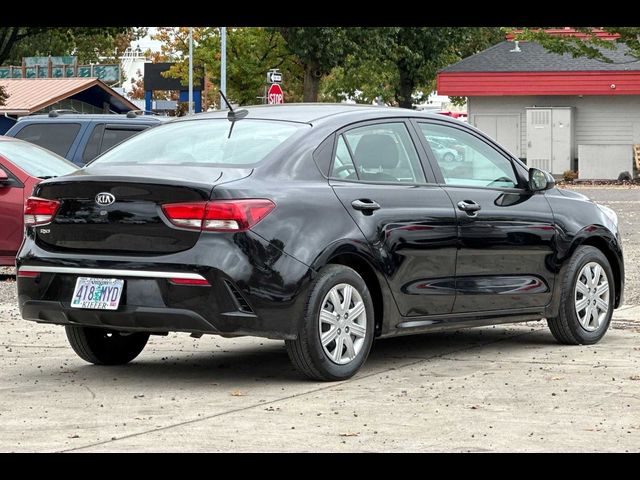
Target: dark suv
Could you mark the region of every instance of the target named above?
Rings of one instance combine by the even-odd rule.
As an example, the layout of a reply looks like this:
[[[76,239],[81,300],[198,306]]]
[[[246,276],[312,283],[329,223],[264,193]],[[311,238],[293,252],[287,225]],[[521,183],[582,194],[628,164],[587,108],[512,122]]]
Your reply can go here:
[[[127,115],[113,114],[90,114],[62,113],[53,111],[46,115],[33,115],[21,118],[5,135],[30,142],[47,149],[59,155],[80,166],[84,165],[99,155],[117,144],[147,128],[157,125],[161,122],[163,117],[147,115],[137,115],[131,111]]]

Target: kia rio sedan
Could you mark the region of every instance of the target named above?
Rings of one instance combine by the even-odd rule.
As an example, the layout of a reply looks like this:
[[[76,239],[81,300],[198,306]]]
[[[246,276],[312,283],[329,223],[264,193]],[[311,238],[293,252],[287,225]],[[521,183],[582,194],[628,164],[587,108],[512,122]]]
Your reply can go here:
[[[292,362],[305,376],[321,380],[342,380],[354,375],[364,364],[375,338],[546,318],[554,338],[564,344],[592,344],[601,340],[611,321],[612,311],[622,303],[624,266],[616,213],[580,194],[555,188],[552,175],[526,166],[477,129],[447,117],[400,109],[319,104],[251,107],[244,111],[208,113],[182,118],[144,132],[115,147],[76,173],[40,183],[25,207],[26,238],[17,259],[19,304],[24,319],[64,326],[71,346],[84,361],[111,366],[131,361],[142,351],[149,337],[173,331],[228,336],[250,335],[284,340]],[[454,139],[465,161],[452,161],[431,144]]]

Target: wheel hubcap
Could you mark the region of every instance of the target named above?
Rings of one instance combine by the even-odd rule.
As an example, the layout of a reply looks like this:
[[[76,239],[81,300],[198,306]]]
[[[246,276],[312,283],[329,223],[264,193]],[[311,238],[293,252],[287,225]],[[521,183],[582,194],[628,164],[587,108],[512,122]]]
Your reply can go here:
[[[355,288],[348,284],[343,283],[333,287],[324,298],[319,317],[319,331],[321,343],[324,351],[328,358],[334,363],[344,365],[354,360],[363,347],[366,334],[366,312],[364,303],[360,294]]]
[[[609,284],[607,274],[600,264],[593,262],[589,262],[581,269],[576,282],[574,297],[576,314],[583,328],[588,331],[596,331],[606,319],[609,308]]]

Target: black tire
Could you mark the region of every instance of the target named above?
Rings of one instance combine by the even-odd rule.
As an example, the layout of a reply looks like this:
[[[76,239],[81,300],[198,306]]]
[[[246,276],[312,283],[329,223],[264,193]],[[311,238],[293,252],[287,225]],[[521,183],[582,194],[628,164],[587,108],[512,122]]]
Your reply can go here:
[[[605,255],[595,247],[589,246],[582,246],[577,249],[561,275],[561,296],[558,317],[546,319],[552,334],[559,343],[571,345],[588,345],[597,343],[605,334],[610,324],[614,308],[614,276],[610,265]],[[584,328],[579,320],[575,305],[575,289],[579,274],[584,266],[590,262],[596,262],[603,268],[607,276],[609,285],[609,308],[605,319],[595,331],[589,331]]]
[[[325,381],[336,381],[348,379],[358,371],[367,359],[374,338],[374,312],[372,300],[366,284],[360,275],[354,270],[348,267],[340,265],[328,265],[321,270],[312,285],[305,309],[304,318],[299,327],[297,339],[285,341],[287,352],[294,366],[302,373],[311,379]],[[319,315],[325,298],[333,287],[344,283],[352,286],[360,295],[364,304],[366,315],[366,329],[361,349],[352,360],[345,364],[335,363],[325,352],[320,339]]]
[[[446,162],[452,162],[455,160],[455,156],[452,153],[448,152],[444,154],[443,159]]]
[[[139,355],[144,348],[149,338],[149,334],[140,332],[132,333],[119,332],[106,329],[75,326],[65,326],[66,332],[70,345],[78,356],[87,362],[99,365],[120,365],[128,363]]]

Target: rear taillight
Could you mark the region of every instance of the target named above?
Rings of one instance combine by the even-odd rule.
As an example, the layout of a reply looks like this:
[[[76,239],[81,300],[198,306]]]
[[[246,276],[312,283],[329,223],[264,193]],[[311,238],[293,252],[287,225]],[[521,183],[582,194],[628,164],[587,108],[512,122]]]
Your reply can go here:
[[[24,216],[24,222],[25,226],[35,226],[50,223],[57,211],[61,203],[55,200],[44,199],[36,197],[29,197],[25,203]]]
[[[169,221],[178,227],[203,231],[243,231],[249,229],[271,212],[276,207],[272,201],[265,199],[243,199],[241,200],[218,200],[206,202],[166,204],[162,206],[163,212]]]

